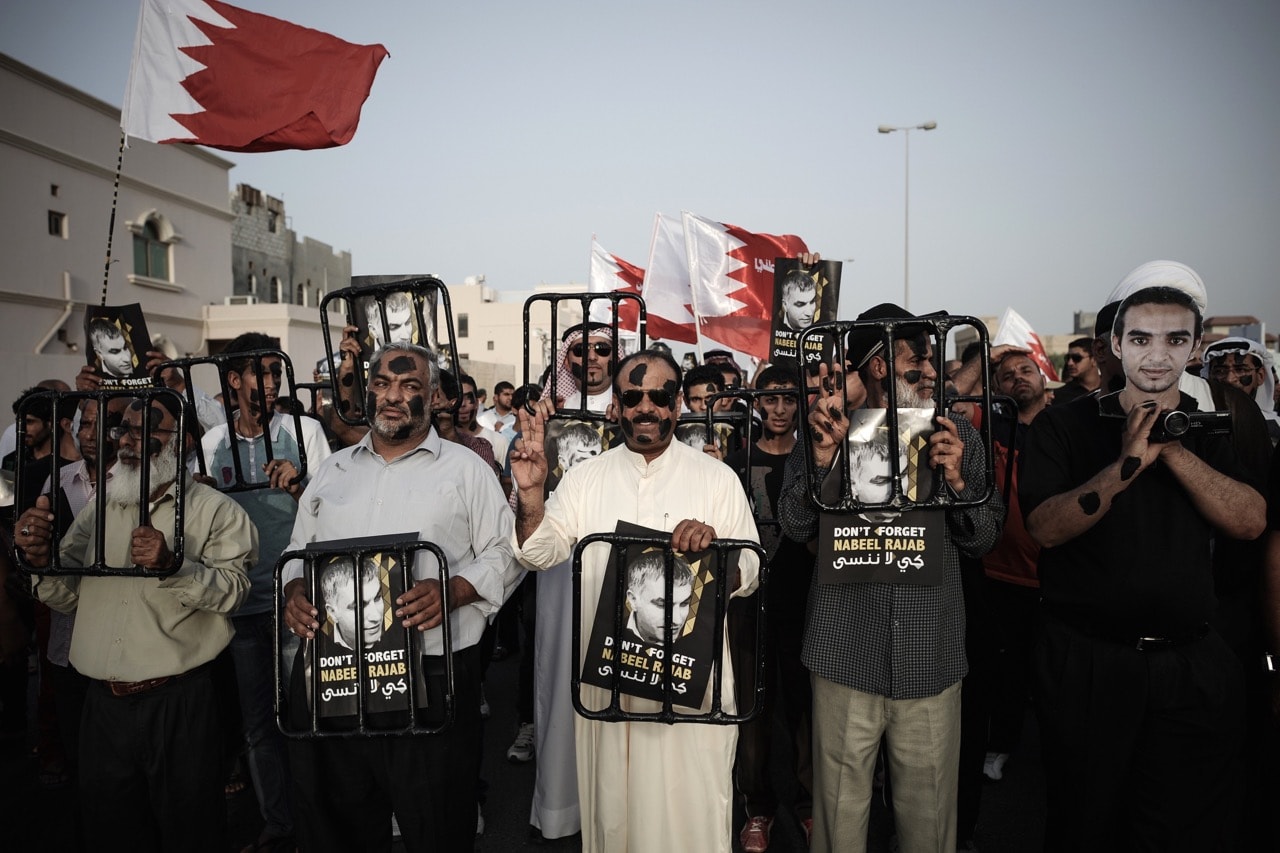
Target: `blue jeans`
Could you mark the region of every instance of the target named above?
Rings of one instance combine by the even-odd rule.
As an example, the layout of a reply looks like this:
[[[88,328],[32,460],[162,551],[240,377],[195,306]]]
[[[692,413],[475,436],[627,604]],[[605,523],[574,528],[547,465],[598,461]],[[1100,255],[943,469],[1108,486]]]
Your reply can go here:
[[[265,826],[263,834],[271,837],[286,836],[293,834],[293,821],[289,798],[290,785],[285,741],[276,725],[274,708],[275,686],[272,613],[266,613],[232,617],[235,633],[230,644],[235,669],[250,770]]]

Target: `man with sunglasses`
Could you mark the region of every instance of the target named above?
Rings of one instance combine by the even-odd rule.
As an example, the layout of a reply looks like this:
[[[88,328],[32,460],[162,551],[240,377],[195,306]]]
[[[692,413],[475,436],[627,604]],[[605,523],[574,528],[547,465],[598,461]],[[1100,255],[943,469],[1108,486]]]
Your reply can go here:
[[[1256,402],[1266,421],[1268,433],[1273,447],[1280,441],[1280,418],[1274,404],[1275,379],[1272,371],[1273,357],[1261,344],[1243,337],[1228,337],[1215,342],[1206,348],[1202,361],[1201,376],[1206,379],[1213,379],[1235,386]]]
[[[70,663],[89,679],[80,732],[79,769],[86,838],[127,840],[144,849],[221,851],[224,847],[225,812],[217,698],[210,663],[227,647],[233,632],[231,617],[250,589],[247,571],[257,559],[257,530],[243,509],[225,495],[188,477],[180,461],[186,436],[177,434],[178,403],[168,395],[130,403],[120,426],[111,430],[119,458],[106,485],[105,517],[99,519],[97,503],[90,501],[59,542],[54,540],[47,496],[17,521],[17,543],[33,566],[48,566],[52,548],[58,546],[63,566],[88,566],[94,561],[95,530],[105,530],[105,563],[117,567],[136,565],[148,574],[174,570],[169,577],[44,576],[34,582],[35,593],[53,608],[77,614],[70,647]],[[170,543],[177,507],[174,486],[178,476],[185,476],[184,549],[179,563]],[[150,468],[150,495],[140,495],[140,473],[144,464]],[[139,504],[150,504],[149,524],[139,524]],[[150,421],[149,444],[144,446],[144,421]]]
[[[1067,384],[1053,392],[1053,405],[1063,404],[1096,391],[1101,386],[1101,375],[1093,354],[1093,340],[1087,337],[1074,340],[1069,344],[1062,371],[1062,379]]]
[[[543,431],[552,409],[548,400],[539,401],[533,412],[520,411],[523,439],[512,455],[512,473],[520,493],[515,536],[518,556],[532,569],[547,569],[568,560],[575,542],[590,534],[615,531],[620,520],[671,533],[670,547],[679,552],[705,550],[715,538],[759,539],[744,491],[730,468],[673,439],[680,403],[680,368],[669,355],[651,350],[631,355],[619,364],[614,386],[615,414],[626,443],[571,468],[549,499],[543,496],[549,465],[543,449]],[[733,727],[647,723],[604,723],[574,717],[583,851],[729,851],[731,838],[731,770],[737,734]],[[582,630],[589,632],[595,616],[609,548],[592,548],[583,557]],[[739,560],[739,581],[733,595],[748,595],[755,589],[758,566],[754,554],[744,553]],[[582,685],[580,698],[589,709],[608,705],[609,691]],[[726,660],[720,684],[725,711],[735,708],[732,668]],[[626,696],[623,709],[641,712],[657,711],[661,704]],[[699,713],[709,709],[709,697],[700,703]]]
[[[566,410],[583,409],[584,403],[587,411],[603,412],[611,401],[612,367],[615,362],[614,345],[609,324],[591,322],[573,327],[564,334],[560,349],[561,359],[554,377],[554,389],[548,385],[547,391],[553,391],[560,408]]]

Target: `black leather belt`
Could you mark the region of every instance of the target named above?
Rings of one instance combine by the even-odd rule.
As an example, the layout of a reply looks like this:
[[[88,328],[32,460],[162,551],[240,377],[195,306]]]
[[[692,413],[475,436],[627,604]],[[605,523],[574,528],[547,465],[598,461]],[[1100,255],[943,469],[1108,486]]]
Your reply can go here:
[[[1140,635],[1114,627],[1069,617],[1065,617],[1050,610],[1049,614],[1052,619],[1091,638],[1113,642],[1142,651],[1156,651],[1178,647],[1202,640],[1210,633],[1209,623],[1203,623],[1188,632],[1163,636]]]

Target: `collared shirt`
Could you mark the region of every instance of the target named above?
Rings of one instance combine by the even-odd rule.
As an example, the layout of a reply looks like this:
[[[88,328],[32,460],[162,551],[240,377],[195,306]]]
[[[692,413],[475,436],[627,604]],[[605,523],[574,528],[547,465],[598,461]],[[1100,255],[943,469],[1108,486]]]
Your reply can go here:
[[[181,674],[212,660],[228,644],[233,630],[228,616],[239,606],[249,589],[248,571],[257,557],[257,531],[241,507],[212,488],[188,480],[185,495],[184,555],[179,571],[165,579],[142,577],[47,576],[32,581],[39,599],[61,612],[78,611],[69,661],[85,676],[101,680],[134,681]],[[138,522],[138,508],[109,500],[104,511],[106,561],[110,566],[130,565],[131,535]],[[84,566],[93,563],[97,503],[90,503],[77,517],[59,545],[64,566]],[[173,485],[153,504],[151,525],[161,531],[173,531],[176,503]]]
[[[812,584],[802,659],[811,672],[853,689],[894,699],[909,699],[935,696],[965,676],[967,669],[964,647],[965,625],[958,553],[977,558],[991,549],[1000,535],[1004,508],[998,493],[983,505],[946,511],[943,556],[944,582],[939,586],[875,583]],[[809,541],[818,534],[818,509],[811,503],[805,477],[806,438],[803,429],[787,463],[778,514],[784,533],[798,541]],[[965,418],[955,417],[958,433],[965,447],[961,470],[966,488],[958,497],[970,501],[986,490],[985,454],[978,433]],[[830,469],[815,468],[815,483],[821,483]]]
[[[246,510],[258,530],[259,538],[259,559],[250,575],[251,585],[250,593],[236,615],[251,615],[270,612],[274,604],[273,590],[274,570],[279,557],[287,549],[297,510],[297,501],[283,490],[270,488],[235,492],[227,494]],[[208,431],[203,437],[202,446],[207,471],[220,489],[236,483],[235,466],[229,436],[233,431],[224,422]],[[249,439],[235,431],[242,476],[246,483],[262,483],[268,479],[263,469],[267,459],[263,434]],[[289,459],[296,467],[299,463],[298,441],[293,417],[276,413],[270,423],[273,459]],[[331,454],[318,421],[302,416],[303,444],[307,460],[308,475]]]
[[[467,579],[480,597],[476,602],[456,608],[450,615],[454,651],[468,648],[479,641],[489,615],[497,611],[524,574],[513,558],[510,541],[514,520],[492,468],[466,447],[442,440],[434,427],[417,447],[388,462],[373,449],[372,434],[366,434],[359,443],[334,454],[316,468],[301,498],[288,550],[300,550],[311,542],[411,533],[440,547],[448,561],[450,575]],[[434,556],[423,551],[416,560],[412,575],[418,580],[438,578]],[[441,654],[441,630],[427,631],[424,649],[427,654]],[[282,578],[285,584],[304,575],[301,561],[287,565]]]

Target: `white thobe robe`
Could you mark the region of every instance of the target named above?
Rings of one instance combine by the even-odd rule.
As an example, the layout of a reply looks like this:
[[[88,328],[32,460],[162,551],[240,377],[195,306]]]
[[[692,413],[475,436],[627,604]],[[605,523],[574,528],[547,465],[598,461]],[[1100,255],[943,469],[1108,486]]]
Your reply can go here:
[[[574,717],[578,783],[584,853],[670,853],[677,850],[731,851],[732,773],[737,727],[700,724],[604,723]],[[572,467],[547,502],[543,521],[516,553],[532,569],[548,568],[566,561],[576,540],[593,533],[613,532],[619,520],[669,532],[685,518],[710,524],[718,538],[759,540],[743,487],[731,469],[703,453],[674,441],[652,462],[622,446]],[[583,562],[583,586],[582,633],[589,637],[610,549],[602,545],[588,549]],[[754,553],[744,552],[739,562],[741,584],[735,595],[749,595],[755,588],[759,568]],[[734,689],[726,636],[721,692],[724,710],[734,711]],[[581,697],[588,708],[604,708],[609,702],[608,691],[583,684]],[[661,703],[623,696],[623,708],[640,712],[660,710]],[[710,684],[701,711],[710,710]]]

